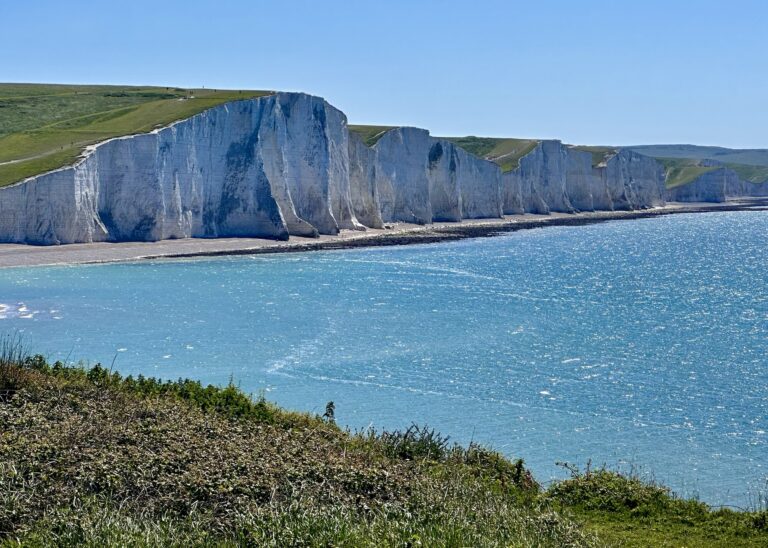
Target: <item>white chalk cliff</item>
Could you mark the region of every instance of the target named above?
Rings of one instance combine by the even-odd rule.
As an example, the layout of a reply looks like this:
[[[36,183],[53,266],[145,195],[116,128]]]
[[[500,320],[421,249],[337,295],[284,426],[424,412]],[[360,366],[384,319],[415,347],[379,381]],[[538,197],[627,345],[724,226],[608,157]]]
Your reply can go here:
[[[543,141],[520,160],[517,169],[503,174],[499,167],[421,129],[399,128],[388,131],[370,148],[348,130],[346,116],[320,98],[298,93],[277,93],[270,96],[228,103],[150,133],[117,138],[90,147],[75,165],[46,173],[0,189],[0,241],[39,244],[55,244],[104,241],[146,241],[193,237],[260,237],[286,240],[291,235],[337,234],[340,229],[380,228],[387,222],[403,221],[421,224],[479,218],[498,218],[505,214],[567,212],[648,208],[664,204],[665,200],[720,201],[736,195],[768,193],[768,189],[743,182],[727,167],[710,171],[688,186],[665,191],[663,167],[652,158],[623,149],[593,167],[591,154],[555,141]]]
[[[432,138],[426,130],[414,128],[396,128],[383,135],[373,147],[375,154],[375,185],[378,191],[382,219],[386,222],[400,221],[424,224],[439,221],[459,221],[463,219],[502,217],[501,170],[497,165],[470,154],[447,140]]]
[[[702,160],[697,164],[702,167],[715,168],[700,175],[689,183],[668,189],[669,199],[673,201],[698,202],[722,202],[732,198],[747,196],[768,196],[768,182],[757,184],[742,180],[736,172],[719,162],[712,160]]]

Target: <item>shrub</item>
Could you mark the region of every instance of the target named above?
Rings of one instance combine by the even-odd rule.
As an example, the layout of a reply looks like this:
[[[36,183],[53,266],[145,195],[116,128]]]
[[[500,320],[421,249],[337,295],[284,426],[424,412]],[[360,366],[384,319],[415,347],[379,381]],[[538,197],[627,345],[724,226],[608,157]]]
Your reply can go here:
[[[569,479],[555,483],[547,492],[548,497],[565,505],[577,507],[586,510],[596,510],[612,512],[632,512],[648,515],[667,511],[674,500],[669,489],[633,476],[629,476],[603,468],[593,471],[588,463],[587,469],[582,473],[577,467],[563,463],[557,463],[568,469],[572,475]]]
[[[385,430],[378,434],[372,429],[367,432],[368,439],[374,441],[383,449],[384,454],[392,458],[407,460],[423,459],[428,460],[444,460],[449,454],[448,446],[449,438],[430,428],[426,425],[421,427],[413,423],[408,429],[404,430],[387,431]]]

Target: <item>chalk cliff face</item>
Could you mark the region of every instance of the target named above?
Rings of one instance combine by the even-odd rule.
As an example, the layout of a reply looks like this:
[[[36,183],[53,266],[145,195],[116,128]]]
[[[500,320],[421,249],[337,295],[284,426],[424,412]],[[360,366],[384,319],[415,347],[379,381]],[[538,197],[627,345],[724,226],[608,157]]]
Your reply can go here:
[[[570,204],[576,211],[612,210],[612,205],[608,198],[607,192],[600,171],[593,167],[592,154],[569,147],[567,147],[567,154],[565,178],[567,187],[567,193]]]
[[[402,221],[422,224],[476,218],[495,218],[504,214],[564,212],[647,208],[663,204],[666,199],[684,201],[721,201],[738,195],[768,195],[768,185],[746,183],[723,165],[685,186],[666,191],[663,167],[653,159],[628,150],[619,150],[594,167],[591,154],[553,140],[540,142],[512,171],[503,174],[497,165],[470,154],[447,140],[435,138],[420,128],[398,128],[386,132],[372,148],[348,131],[345,115],[320,98],[294,93],[278,93],[271,96],[225,104],[155,132],[115,139],[90,147],[77,164],[0,189],[0,241],[45,244],[103,241],[144,241],[192,237],[258,237],[285,239],[290,235],[336,234],[341,229],[381,228],[387,222]]]
[[[461,194],[461,213],[463,219],[492,218],[499,218],[503,216],[503,206],[501,194],[501,171],[497,165],[488,161],[479,159],[460,148],[446,141],[442,141],[443,145],[450,144],[453,152],[456,156],[458,165],[458,183]]]
[[[566,171],[568,151],[560,141],[548,140],[539,143],[534,150],[521,160],[521,168],[523,175],[523,188],[530,188],[532,196],[541,201],[541,204],[531,203],[531,210],[540,209],[542,213],[547,210],[552,211],[569,213],[575,211],[568,197],[567,188]]]
[[[353,211],[356,217],[362,225],[372,228],[379,228],[383,226],[378,188],[376,184],[376,154],[371,148],[367,147],[357,135],[349,134],[349,175],[351,196]]]
[[[404,127],[389,131],[381,137],[374,147],[376,154],[376,183],[379,193],[382,219],[386,222],[399,221],[421,224],[433,222],[429,188],[430,184],[427,175],[428,152],[432,144],[428,131],[421,129]]]
[[[673,201],[692,202],[722,202],[732,197],[751,195],[751,184],[741,180],[737,173],[717,161],[709,160],[703,160],[698,164],[704,167],[716,168],[704,173],[691,182],[687,184],[672,188],[667,190],[668,199]]]
[[[504,213],[509,214],[524,212],[542,214],[553,212],[563,212],[570,213],[579,211],[639,209],[664,205],[664,173],[660,164],[653,159],[627,150],[622,150],[612,155],[601,165],[593,166],[592,154],[563,144],[558,141],[543,141],[527,155],[521,158],[517,169],[501,175]]]
[[[634,152],[628,149],[623,149],[606,161],[602,173],[609,197],[613,204],[613,209],[641,209],[663,205],[665,201],[664,189],[665,179],[664,171],[661,165],[653,159]]]
[[[189,237],[253,236],[284,239],[290,235],[336,234],[340,228],[361,228],[352,206],[349,170],[349,136],[344,115],[319,98],[301,94],[278,94],[261,99],[228,103],[152,133],[110,140],[91,148],[77,165],[42,175],[0,190],[0,240],[46,244],[114,240],[152,240]]]
[[[473,218],[502,217],[501,169],[491,162],[475,157],[447,140],[432,138],[426,130],[414,128],[396,128],[385,133],[374,146],[375,156],[376,187],[379,193],[382,219],[386,222],[400,221],[424,224],[439,221],[456,221]]]
[[[430,202],[432,210],[432,221],[460,221],[462,217],[462,209],[463,205],[461,190],[459,184],[459,164],[458,149],[451,144],[437,140],[432,143],[427,153],[427,170],[429,186]]]
[[[503,214],[508,215],[514,215],[526,213],[525,203],[523,202],[522,187],[522,183],[519,169],[502,173],[500,178]]]
[[[763,197],[768,196],[768,181],[759,183],[744,182],[744,196]]]

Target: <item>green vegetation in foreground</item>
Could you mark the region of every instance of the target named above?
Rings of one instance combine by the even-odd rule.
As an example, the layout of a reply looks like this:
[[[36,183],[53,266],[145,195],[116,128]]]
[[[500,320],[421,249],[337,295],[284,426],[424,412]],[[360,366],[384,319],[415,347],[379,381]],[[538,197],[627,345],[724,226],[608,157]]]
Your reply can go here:
[[[386,133],[390,130],[395,128],[395,126],[384,126],[362,125],[351,125],[347,127],[353,133],[360,137],[363,142],[369,147],[371,147]]]
[[[721,547],[764,546],[768,540],[768,511],[752,512],[738,512],[728,509],[713,510],[704,503],[674,497],[667,488],[634,477],[630,477],[603,469],[580,471],[573,466],[565,465],[571,472],[571,478],[557,483],[550,487],[545,496],[556,502],[555,508],[566,512],[608,546],[637,547]]]
[[[480,446],[458,447],[430,429],[413,427],[405,431],[348,433],[319,417],[285,411],[261,399],[251,399],[231,384],[222,389],[187,380],[171,382],[121,376],[98,365],[90,369],[48,363],[40,356],[26,357],[13,340],[5,339],[0,357],[0,546],[179,546],[224,545],[273,546],[724,546],[765,546],[768,541],[768,512],[711,511],[705,504],[673,498],[666,489],[609,471],[572,471],[572,477],[543,491],[524,467]]]
[[[673,188],[690,183],[702,175],[711,171],[718,169],[718,167],[706,167],[699,165],[699,160],[675,158],[656,158],[664,167],[666,171],[666,188]]]
[[[505,138],[491,138],[471,136],[464,137],[450,137],[446,139],[475,155],[497,163],[501,168],[503,172],[511,171],[519,167],[519,162],[521,158],[529,153],[539,144],[540,140]]]
[[[190,89],[165,87],[104,86],[82,86],[35,84],[0,84],[0,187],[35,175],[73,163],[88,145],[116,137],[149,131],[189,117],[226,102],[266,95],[267,91]]]

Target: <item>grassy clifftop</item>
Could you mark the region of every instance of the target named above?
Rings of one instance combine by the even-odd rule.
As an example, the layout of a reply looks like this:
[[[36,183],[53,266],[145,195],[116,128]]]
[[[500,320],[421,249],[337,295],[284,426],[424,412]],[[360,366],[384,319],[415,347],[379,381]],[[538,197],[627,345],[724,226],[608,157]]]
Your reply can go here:
[[[464,137],[445,137],[445,139],[459,146],[468,152],[477,156],[498,163],[504,172],[516,169],[521,158],[533,150],[540,141],[529,139],[503,138],[491,138],[471,136]],[[388,131],[396,126],[349,125],[349,130],[361,138],[366,145],[372,146]]]
[[[272,92],[255,90],[218,90],[163,87],[33,84],[0,84],[0,187],[73,163],[88,145],[116,137],[149,131],[189,117],[226,102],[266,95]],[[710,169],[699,166],[697,160],[711,158],[725,163],[745,180],[757,183],[768,180],[768,150],[734,150],[715,147],[698,147],[687,145],[650,145],[630,148],[641,153],[662,159],[668,171],[668,188],[685,184]],[[471,153],[499,164],[504,172],[518,167],[521,158],[532,151],[540,141],[535,139],[495,138],[469,136],[446,138]],[[359,135],[369,147],[393,126],[350,125],[350,130]],[[575,147],[593,153],[593,165],[598,165],[616,151],[615,147]]]
[[[367,146],[371,147],[388,131],[395,128],[395,126],[384,126],[362,125],[349,125],[348,127],[350,131],[358,136]]]
[[[282,410],[262,399],[251,399],[232,385],[220,389],[185,380],[170,382],[121,376],[97,365],[89,370],[48,363],[41,357],[25,357],[14,350],[0,357],[0,546],[175,546],[220,545],[279,546],[724,546],[764,546],[768,540],[768,512],[714,511],[698,502],[675,499],[666,489],[608,471],[572,470],[572,477],[543,490],[519,461],[513,462],[480,446],[458,447],[430,429],[413,427],[405,431],[349,433],[338,428],[331,420]]]
[[[185,89],[170,87],[92,86],[34,84],[0,84],[0,186],[73,163],[86,146],[115,137],[145,132],[197,114],[207,109],[230,101],[267,95],[267,91],[236,90]]]
[[[666,174],[666,187],[673,188],[690,183],[700,176],[717,168],[700,166],[700,160],[707,158],[725,162],[725,166],[736,172],[743,180],[755,183],[768,182],[768,150],[735,150],[718,147],[698,147],[687,145],[649,145],[647,146],[627,147],[641,154],[652,156],[665,166]],[[511,171],[517,168],[521,158],[532,151],[540,141],[535,139],[497,138],[467,136],[445,138],[470,153],[498,164],[504,172]],[[350,125],[349,129],[360,137],[369,146],[373,146],[382,135],[395,126],[386,126]],[[622,147],[574,145],[574,149],[591,153],[593,166],[599,166],[616,153]],[[659,154],[669,154],[668,157]]]
[[[666,174],[666,184],[667,188],[675,188],[692,182],[703,174],[719,169],[717,167],[709,166],[701,166],[700,161],[695,159],[675,158],[656,158],[664,166]]]
[[[497,163],[501,168],[503,172],[512,171],[518,167],[520,159],[532,151],[538,144],[540,140],[507,138],[489,138],[469,136],[468,137],[446,138],[450,141],[475,155]]]
[[[662,162],[667,170],[668,187],[670,188],[688,183],[700,175],[717,168],[700,166],[700,160],[714,160],[724,165],[737,173],[741,179],[754,183],[762,183],[768,181],[768,149],[731,149],[720,147],[688,145],[645,145],[628,147],[637,152],[657,159]]]

